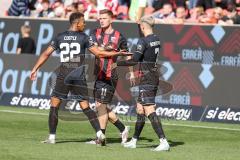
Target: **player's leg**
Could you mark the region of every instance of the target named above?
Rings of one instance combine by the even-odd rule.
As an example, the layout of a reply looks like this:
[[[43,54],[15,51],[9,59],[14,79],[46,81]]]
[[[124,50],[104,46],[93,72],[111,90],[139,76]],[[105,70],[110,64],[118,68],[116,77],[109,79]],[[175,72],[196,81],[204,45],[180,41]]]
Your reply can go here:
[[[95,130],[96,132],[100,131],[100,127],[99,122],[97,116],[97,114],[89,107],[89,103],[88,98],[89,100],[88,93],[87,84],[85,80],[78,82],[78,85],[71,86],[71,93],[72,99],[74,99],[78,101],[81,108],[83,112],[87,117],[90,123]]]
[[[123,147],[130,148],[136,148],[136,145],[141,133],[143,128],[145,124],[145,117],[144,110],[143,106],[139,103],[137,103],[137,121],[136,119],[134,134],[131,140],[123,145],[125,146]]]
[[[47,140],[43,141],[43,143],[49,143],[54,144],[55,142],[56,137],[56,133],[58,122],[58,110],[61,103],[61,99],[66,99],[67,97],[68,91],[68,87],[64,85],[64,83],[62,79],[57,79],[56,82],[55,86],[51,86],[53,87],[53,90],[51,96],[51,105],[49,113],[48,123],[49,129],[49,136]]]
[[[87,84],[85,80],[81,81],[78,81],[77,85],[73,85],[70,87],[71,95],[71,99],[74,99],[78,101],[81,108],[83,112],[87,117],[91,125],[95,130],[96,132],[97,138],[100,142],[104,140],[105,139],[105,135],[102,132],[100,128],[99,119],[98,121],[97,114],[89,107],[89,103],[88,99],[89,99],[88,93]]]
[[[113,95],[115,91],[115,85],[114,87],[111,81],[112,80],[97,80],[95,83],[94,97],[96,102],[96,109],[97,109],[100,126],[103,132],[105,132],[108,120],[108,114],[107,110],[108,104],[110,104],[112,100]]]
[[[89,107],[89,102],[85,100],[83,101],[81,101],[79,102],[84,114],[87,116],[90,123],[95,130],[96,131],[96,135],[98,139],[98,140],[103,141],[105,138],[105,136],[100,127],[99,121],[97,116],[95,112]]]
[[[158,87],[156,83],[155,85],[150,84],[146,84],[141,86],[141,94],[142,104],[144,108],[145,114],[148,118],[149,119],[154,130],[160,140],[160,144],[156,149],[155,147],[154,151],[165,151],[170,149],[170,147],[165,137],[161,122],[156,113],[155,110],[156,105],[155,104],[155,98],[157,91]]]
[[[106,130],[108,119],[107,108],[107,104],[102,103],[98,102],[96,102],[96,109],[98,114],[98,118],[100,125],[101,130],[104,135]],[[102,141],[101,143],[103,146],[106,145],[106,141]]]
[[[88,100],[87,102],[86,100],[84,101],[79,102],[84,114],[88,117],[88,119],[92,126],[95,130],[97,132],[101,130],[100,127],[100,125],[96,114],[89,106]]]
[[[61,100],[55,97],[51,97],[51,105],[49,113],[48,123],[49,129],[49,137],[44,141],[41,142],[44,143],[55,144],[56,135],[56,131],[58,123],[58,108],[61,102]]]
[[[106,129],[108,120],[107,108],[107,104],[99,102],[96,102],[96,109],[98,114],[98,118],[100,125],[100,127],[103,133],[105,134]]]
[[[155,111],[155,105],[145,105],[144,107],[145,113],[148,118],[150,121],[153,128],[155,132],[159,138],[165,138],[165,136],[164,132],[162,128],[162,125]]]
[[[107,107],[108,115],[108,119],[113,125],[117,127],[120,132],[120,133],[122,140],[121,142],[122,144],[126,142],[127,141],[130,128],[129,126],[125,126],[119,119],[116,114],[111,110],[113,109],[109,107],[108,109]],[[108,90],[107,95],[105,99],[108,103],[109,104],[111,103],[118,81],[117,79],[112,79],[110,80],[109,80],[107,84],[108,84],[107,87]]]
[[[121,122],[117,116],[112,110],[108,108],[108,119],[113,125],[117,127],[120,133],[122,139],[121,144],[122,144],[126,143],[128,138],[130,127],[131,126],[126,126]]]
[[[100,125],[100,128],[103,134],[105,134],[105,131],[108,119],[106,103],[104,102],[104,98],[106,95],[107,89],[105,89],[106,83],[100,80],[96,80],[94,87],[94,96],[96,108],[98,120]],[[87,142],[85,143],[89,144],[97,144],[97,140],[95,139]],[[102,145],[106,145],[104,143],[103,141]]]
[[[157,115],[155,111],[155,105],[145,105],[144,108],[145,114],[148,118],[149,119],[154,130],[160,140],[160,145],[153,150],[155,151],[166,151],[170,149],[170,147],[166,139],[162,126],[161,122]]]

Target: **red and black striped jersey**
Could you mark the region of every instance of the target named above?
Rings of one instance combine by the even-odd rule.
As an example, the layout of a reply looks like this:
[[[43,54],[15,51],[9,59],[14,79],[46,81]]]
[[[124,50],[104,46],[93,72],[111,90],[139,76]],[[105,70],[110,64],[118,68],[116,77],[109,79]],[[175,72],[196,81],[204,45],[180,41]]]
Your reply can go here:
[[[127,42],[126,38],[122,35],[119,31],[115,30],[110,34],[105,34],[100,27],[97,29],[93,30],[90,36],[91,42],[92,40],[94,44],[100,46],[104,48],[111,48],[115,50],[121,50],[128,51]],[[117,72],[116,74],[116,69],[111,69],[112,64],[117,62],[117,57],[110,57],[108,58],[96,58],[95,72],[97,75],[99,80],[100,79],[118,79]]]

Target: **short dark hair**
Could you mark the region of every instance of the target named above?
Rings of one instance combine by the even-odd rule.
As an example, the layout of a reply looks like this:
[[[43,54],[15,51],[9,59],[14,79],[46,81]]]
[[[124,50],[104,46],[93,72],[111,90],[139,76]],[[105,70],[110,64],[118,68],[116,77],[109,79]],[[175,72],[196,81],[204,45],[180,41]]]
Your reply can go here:
[[[69,18],[69,21],[71,25],[77,21],[75,20],[81,19],[79,18],[84,17],[84,14],[80,12],[75,12],[71,14]]]
[[[107,14],[112,17],[113,17],[113,12],[112,11],[107,9],[102,9],[104,10],[100,10],[99,13],[100,14]]]

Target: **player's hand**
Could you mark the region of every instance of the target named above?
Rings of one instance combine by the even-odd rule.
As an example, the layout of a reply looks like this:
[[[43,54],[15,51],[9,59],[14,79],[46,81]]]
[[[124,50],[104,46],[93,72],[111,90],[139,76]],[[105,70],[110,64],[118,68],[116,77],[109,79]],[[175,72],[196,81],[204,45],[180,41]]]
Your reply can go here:
[[[119,50],[118,55],[123,56],[132,56],[134,54],[126,51],[120,51]]]
[[[38,70],[33,69],[30,74],[30,78],[32,81],[36,80],[37,76],[37,74]]]

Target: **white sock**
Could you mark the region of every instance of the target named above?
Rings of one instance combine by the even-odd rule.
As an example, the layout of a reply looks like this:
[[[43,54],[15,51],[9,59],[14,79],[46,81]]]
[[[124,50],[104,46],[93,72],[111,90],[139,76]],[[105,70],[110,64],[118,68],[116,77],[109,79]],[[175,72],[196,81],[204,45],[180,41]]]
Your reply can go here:
[[[97,137],[99,137],[103,134],[101,130],[100,130],[96,133]]]
[[[50,134],[49,137],[49,139],[55,139],[56,135],[54,134]]]
[[[160,138],[160,143],[165,142],[167,142],[166,138]]]

